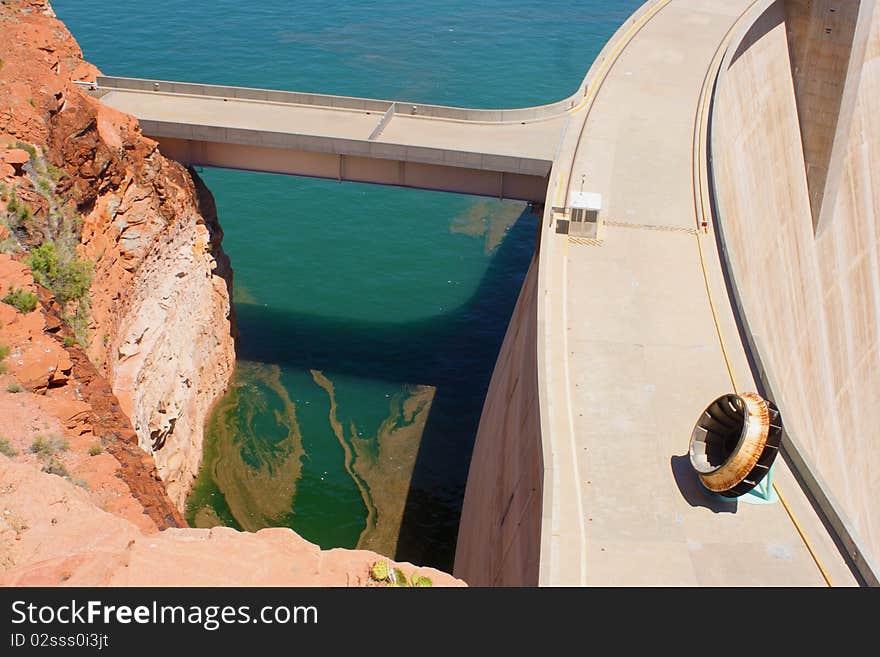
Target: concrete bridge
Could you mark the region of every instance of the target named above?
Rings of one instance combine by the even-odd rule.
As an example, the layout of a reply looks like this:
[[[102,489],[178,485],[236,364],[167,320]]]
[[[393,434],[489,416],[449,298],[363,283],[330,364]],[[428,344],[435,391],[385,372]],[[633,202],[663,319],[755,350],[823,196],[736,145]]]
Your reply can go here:
[[[105,104],[138,117],[144,134],[159,141],[163,153],[187,164],[230,168],[446,191],[544,203],[550,170],[573,108],[583,99],[583,88],[567,99],[545,106],[508,110],[483,110],[294,92],[117,77],[98,77],[92,88]]]
[[[472,462],[456,553],[455,573],[474,585],[752,584],[821,585],[877,584],[880,531],[877,428],[880,424],[880,195],[880,15],[873,0],[650,0],[615,33],[574,95],[551,105],[517,110],[474,110],[373,100],[121,78],[99,78],[94,87],[105,103],[139,117],[144,133],[159,140],[163,152],[187,163],[304,175],[522,199],[545,205],[538,248],[519,298],[488,392]],[[721,503],[701,490],[685,462],[690,431],[703,407],[722,393],[757,390],[780,405],[787,429],[773,484],[781,502],[767,506]],[[570,235],[570,193],[585,175],[605,200],[596,236],[586,239]]]

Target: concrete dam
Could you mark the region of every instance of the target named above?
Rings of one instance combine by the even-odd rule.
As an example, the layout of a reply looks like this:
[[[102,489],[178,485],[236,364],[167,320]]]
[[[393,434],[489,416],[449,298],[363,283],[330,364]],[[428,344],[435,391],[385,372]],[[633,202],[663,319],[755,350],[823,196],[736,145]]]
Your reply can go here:
[[[880,453],[880,141],[880,14],[872,0],[654,0],[643,5],[608,42],[574,95],[546,106],[508,110],[477,110],[391,101],[141,79],[100,77],[90,87],[105,104],[135,116],[163,153],[185,163],[429,189],[530,201],[542,214],[538,245],[506,334],[485,403],[472,459],[456,551],[455,574],[473,585],[877,585],[880,559],[880,474],[873,466]],[[761,505],[717,499],[702,489],[688,462],[688,439],[703,408],[719,395],[753,391],[776,403],[786,426],[772,482],[778,502]]]

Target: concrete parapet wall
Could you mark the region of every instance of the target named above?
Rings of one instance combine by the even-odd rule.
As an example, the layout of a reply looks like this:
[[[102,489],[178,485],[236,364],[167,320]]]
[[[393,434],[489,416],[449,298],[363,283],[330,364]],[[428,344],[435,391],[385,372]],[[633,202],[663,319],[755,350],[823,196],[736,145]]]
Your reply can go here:
[[[880,21],[874,12],[858,85],[846,86],[854,95],[851,123],[848,133],[835,137],[844,141],[841,180],[833,211],[818,232],[814,232],[800,124],[786,34],[784,2],[774,2],[732,48],[718,78],[712,114],[711,149],[715,202],[730,270],[750,336],[784,418],[789,438],[812,464],[862,554],[858,559],[880,561],[880,516],[876,507],[880,494],[880,442],[877,428],[880,424]]]
[[[376,112],[385,112],[393,105],[396,112],[449,120],[475,122],[499,122],[532,121],[556,116],[573,106],[583,98],[583,87],[567,98],[546,105],[512,109],[491,109],[463,108],[398,101],[240,87],[134,78],[98,76],[97,83],[101,89],[109,89],[146,91],[227,98]]]
[[[101,89],[114,90],[160,91],[159,92],[305,105],[377,112],[385,112],[394,104],[394,113],[411,114],[414,106],[418,115],[456,121],[501,123],[508,122],[536,121],[557,116],[584,100],[589,84],[590,75],[609,53],[607,46],[599,55],[581,85],[570,95],[555,102],[533,107],[505,109],[486,109],[455,107],[399,101],[277,90],[112,76],[98,76],[96,82]],[[652,10],[655,2],[651,0],[642,5],[627,21],[608,43],[613,43],[623,30]]]

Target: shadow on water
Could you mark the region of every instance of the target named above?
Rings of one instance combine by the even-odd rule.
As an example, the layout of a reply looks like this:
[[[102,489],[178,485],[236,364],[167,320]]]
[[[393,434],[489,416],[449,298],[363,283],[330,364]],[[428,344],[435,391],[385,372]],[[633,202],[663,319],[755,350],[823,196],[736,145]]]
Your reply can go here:
[[[416,459],[397,546],[396,558],[452,570],[460,511],[469,465],[483,403],[496,359],[523,280],[533,254],[538,219],[527,210],[521,214],[491,258],[477,289],[468,301],[447,313],[413,322],[387,323],[309,315],[250,304],[236,304],[236,318],[242,339],[238,347],[238,359],[275,364],[302,372],[312,369],[399,384],[419,384],[437,387],[435,396]]]

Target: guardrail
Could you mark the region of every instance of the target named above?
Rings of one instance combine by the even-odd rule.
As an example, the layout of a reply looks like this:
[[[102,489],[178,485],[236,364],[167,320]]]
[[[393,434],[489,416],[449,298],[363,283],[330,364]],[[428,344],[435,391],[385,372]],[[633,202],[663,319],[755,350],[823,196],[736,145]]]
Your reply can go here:
[[[109,90],[151,92],[257,101],[370,112],[386,112],[391,105],[395,112],[405,115],[471,122],[501,123],[531,121],[555,117],[572,107],[583,98],[583,91],[580,87],[571,97],[546,105],[514,109],[487,109],[465,108],[387,100],[287,91],[124,77],[98,76],[96,80],[97,89]]]

